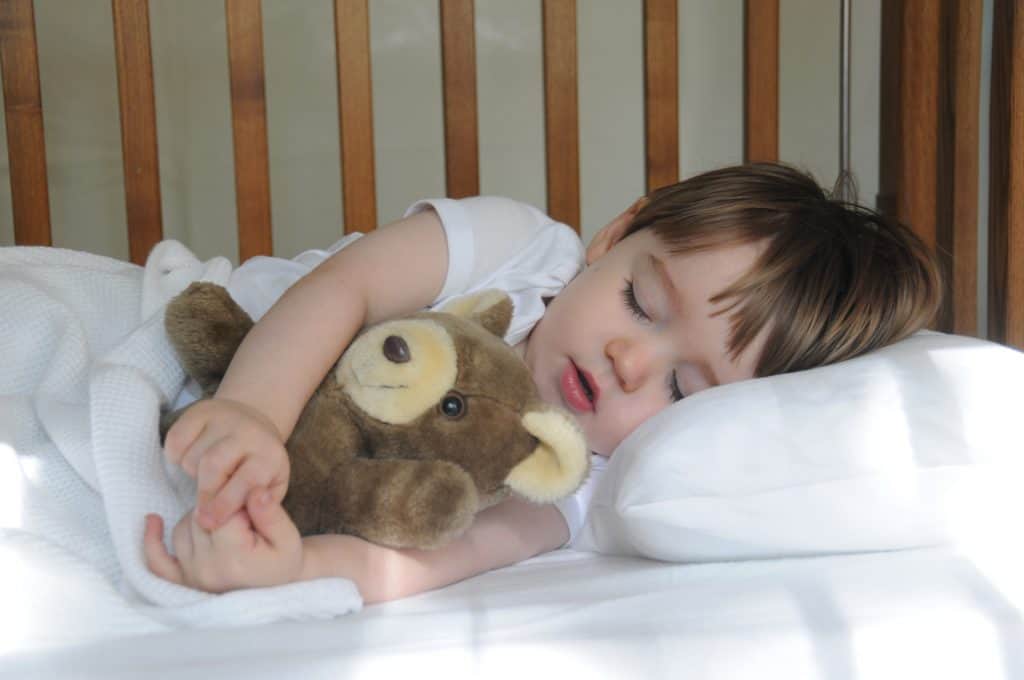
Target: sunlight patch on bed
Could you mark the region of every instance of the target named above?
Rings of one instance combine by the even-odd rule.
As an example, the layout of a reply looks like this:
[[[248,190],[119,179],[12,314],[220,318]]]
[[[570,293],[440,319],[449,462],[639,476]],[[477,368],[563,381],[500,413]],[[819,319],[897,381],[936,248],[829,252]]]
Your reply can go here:
[[[429,674],[422,676],[425,668],[446,668],[445,677],[478,677],[493,680],[520,680],[531,677],[576,678],[602,677],[609,672],[602,664],[567,642],[526,644],[520,643],[496,644],[492,641],[478,648],[468,639],[463,647],[433,647],[415,650],[410,653],[397,653],[393,650],[382,656],[368,656],[360,662],[350,677],[357,679],[412,676],[434,678],[439,676]]]
[[[958,607],[947,598],[941,598],[932,603],[921,602],[916,611],[865,624],[853,632],[851,643],[855,667],[852,677],[863,678],[885,677],[894,678],[1006,678],[1002,664],[1003,652],[1000,635],[992,620],[966,603]]]
[[[15,450],[8,444],[0,442],[0,528],[20,528],[22,524],[22,491],[21,480],[22,476]]]
[[[1020,538],[1020,518],[1024,513],[1024,503],[1020,499],[1019,490],[1020,480],[1024,478],[1024,463],[1015,465],[994,466],[979,471],[980,480],[961,501],[959,514],[954,518],[952,531],[957,551],[966,557],[987,583],[994,593],[1008,601],[1015,608],[1024,610],[1024,545]]]
[[[0,545],[0,597],[3,603],[3,614],[0,618],[0,656],[21,650],[25,644],[35,632],[36,625],[33,619],[33,604],[35,595],[32,590],[24,587],[24,576],[28,567],[15,546],[4,540]],[[0,527],[0,535],[5,530]]]

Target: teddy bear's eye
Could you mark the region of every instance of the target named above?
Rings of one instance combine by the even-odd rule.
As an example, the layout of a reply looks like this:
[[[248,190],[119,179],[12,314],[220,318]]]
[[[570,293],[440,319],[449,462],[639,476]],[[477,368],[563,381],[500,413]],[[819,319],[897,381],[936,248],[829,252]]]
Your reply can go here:
[[[462,396],[454,392],[450,392],[440,401],[440,409],[442,414],[451,419],[457,419],[462,417],[466,411],[466,406]]]

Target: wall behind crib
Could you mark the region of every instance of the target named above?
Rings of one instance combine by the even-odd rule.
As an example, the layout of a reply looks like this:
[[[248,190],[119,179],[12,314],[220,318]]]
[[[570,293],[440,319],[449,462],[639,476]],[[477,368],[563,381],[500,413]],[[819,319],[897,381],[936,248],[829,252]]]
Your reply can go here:
[[[35,0],[54,244],[122,258],[128,257],[112,20],[109,0]],[[165,236],[185,241],[202,256],[236,255],[234,179],[224,12],[223,3],[206,0],[150,1]],[[331,243],[341,232],[342,210],[331,0],[262,0],[275,253],[284,256]],[[378,213],[382,224],[397,218],[412,200],[445,193],[438,2],[434,0],[370,0]],[[581,0],[577,3],[582,221],[584,239],[643,192],[642,7],[640,0]],[[476,0],[481,192],[507,195],[545,206],[540,1]],[[680,0],[680,176],[742,160],[742,0]],[[825,187],[835,181],[838,159],[838,1],[781,0],[780,157],[809,169]],[[880,0],[853,1],[852,84],[852,161],[864,203],[873,204],[877,192]],[[0,246],[14,243],[5,135],[0,135]]]

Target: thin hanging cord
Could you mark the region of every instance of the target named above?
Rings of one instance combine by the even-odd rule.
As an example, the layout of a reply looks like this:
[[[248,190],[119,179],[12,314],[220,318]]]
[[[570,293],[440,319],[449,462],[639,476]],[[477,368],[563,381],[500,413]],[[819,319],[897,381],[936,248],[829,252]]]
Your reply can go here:
[[[848,202],[856,202],[857,198],[856,183],[851,170],[850,134],[851,79],[850,75],[851,31],[851,0],[840,0],[840,18],[839,43],[840,47],[839,100],[839,173],[832,192],[833,197]]]

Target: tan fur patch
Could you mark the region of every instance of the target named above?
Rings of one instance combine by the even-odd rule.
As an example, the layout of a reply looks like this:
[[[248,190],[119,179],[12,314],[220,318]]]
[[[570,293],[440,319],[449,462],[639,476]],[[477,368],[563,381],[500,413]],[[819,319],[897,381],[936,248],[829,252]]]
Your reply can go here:
[[[513,313],[513,305],[510,298],[503,292],[493,289],[488,289],[478,293],[457,298],[447,303],[439,311],[470,320],[479,324],[491,333],[499,338],[503,337],[508,330]]]
[[[446,329],[433,321],[419,319],[388,322],[374,327],[356,339],[344,355],[335,373],[336,379],[355,404],[368,415],[379,421],[392,424],[407,424],[419,418],[426,410],[434,407],[455,382],[458,368],[458,359],[455,346]],[[410,360],[404,363],[394,363],[385,358],[382,348],[386,339],[392,335],[400,337],[408,344]]]
[[[513,468],[506,479],[506,484],[515,492],[535,502],[542,503],[550,502],[568,495],[575,491],[583,481],[589,469],[589,457],[583,438],[575,421],[558,410],[530,411],[522,417],[523,427],[539,440],[538,446],[530,456]]]

